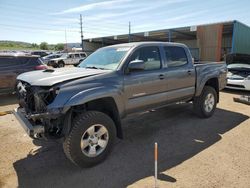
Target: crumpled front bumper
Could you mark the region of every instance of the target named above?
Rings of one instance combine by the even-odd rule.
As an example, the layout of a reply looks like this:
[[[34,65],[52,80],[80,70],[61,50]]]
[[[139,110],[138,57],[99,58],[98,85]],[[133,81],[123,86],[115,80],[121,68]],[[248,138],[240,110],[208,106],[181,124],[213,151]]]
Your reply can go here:
[[[23,108],[16,108],[18,109],[14,109],[13,114],[14,114],[16,118],[24,129],[27,134],[31,137],[33,138],[37,138],[38,136],[39,135],[43,134],[45,131],[44,126],[40,125],[32,125],[28,118],[26,117],[25,112]]]

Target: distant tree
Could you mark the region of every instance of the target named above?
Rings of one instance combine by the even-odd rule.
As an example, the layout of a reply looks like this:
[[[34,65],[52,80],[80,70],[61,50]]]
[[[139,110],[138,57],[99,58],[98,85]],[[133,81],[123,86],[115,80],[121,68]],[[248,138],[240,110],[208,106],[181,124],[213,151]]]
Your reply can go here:
[[[48,43],[44,42],[43,41],[40,45],[40,49],[44,50],[48,50]]]
[[[38,48],[38,44],[34,43],[33,44],[32,42],[31,47],[36,48]]]
[[[55,50],[60,51],[64,50],[64,44],[60,43],[59,43],[55,45]]]

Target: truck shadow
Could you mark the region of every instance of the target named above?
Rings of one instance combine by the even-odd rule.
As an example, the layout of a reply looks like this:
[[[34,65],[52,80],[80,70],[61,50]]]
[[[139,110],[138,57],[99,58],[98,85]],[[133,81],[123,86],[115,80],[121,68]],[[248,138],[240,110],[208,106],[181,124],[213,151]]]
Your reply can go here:
[[[107,160],[100,164],[94,167],[86,169],[80,169],[67,160],[60,145],[56,143],[42,142],[33,142],[37,145],[41,145],[41,147],[35,154],[29,155],[25,158],[15,162],[13,165],[16,171],[18,178],[19,187],[101,187],[125,187],[146,177],[153,176],[154,172],[153,154],[154,142],[158,142],[159,148],[159,172],[165,171],[191,158],[195,155],[222,139],[220,135],[234,128],[244,121],[249,118],[248,116],[218,108],[212,119],[198,119],[192,112],[191,104],[183,104],[180,106],[171,106],[154,111],[142,113],[138,115],[134,115],[127,118],[123,121],[124,140],[117,140],[113,150]],[[173,177],[160,175],[160,179],[174,183],[177,180]]]

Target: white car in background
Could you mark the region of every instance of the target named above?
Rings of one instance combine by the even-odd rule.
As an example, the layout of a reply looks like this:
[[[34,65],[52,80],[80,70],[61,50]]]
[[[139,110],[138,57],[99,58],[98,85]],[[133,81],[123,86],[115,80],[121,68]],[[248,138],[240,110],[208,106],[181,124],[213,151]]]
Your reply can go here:
[[[42,57],[43,62],[46,64],[52,59],[58,58],[62,56],[62,52],[61,54],[59,53],[55,53]]]
[[[227,83],[226,88],[250,91],[250,62],[230,62],[232,63],[228,63],[227,68],[228,68],[227,79]]]
[[[48,61],[48,65],[51,66],[53,66],[55,68],[60,68],[65,66],[66,65],[74,65],[76,66],[81,62],[79,61],[87,57],[87,54],[84,52],[71,52],[69,53],[64,53],[61,57],[52,59]]]

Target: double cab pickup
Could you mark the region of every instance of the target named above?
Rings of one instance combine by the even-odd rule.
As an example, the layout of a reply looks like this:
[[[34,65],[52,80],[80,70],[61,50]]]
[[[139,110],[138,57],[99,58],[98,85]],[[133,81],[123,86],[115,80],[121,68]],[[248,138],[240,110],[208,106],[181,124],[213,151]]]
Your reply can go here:
[[[110,46],[99,49],[89,56],[77,67],[72,68],[52,69],[30,72],[19,75],[16,89],[18,94],[20,107],[15,110],[14,114],[31,138],[58,139],[62,140],[62,144],[66,155],[72,162],[82,167],[92,166],[103,161],[111,150],[115,137],[122,138],[122,134],[121,119],[132,113],[153,109],[179,102],[193,102],[194,111],[199,117],[208,118],[212,116],[219,101],[219,91],[225,87],[227,70],[225,63],[221,62],[202,63],[194,64],[192,57],[188,48],[184,44],[161,42],[139,42],[137,43],[127,43]]]

